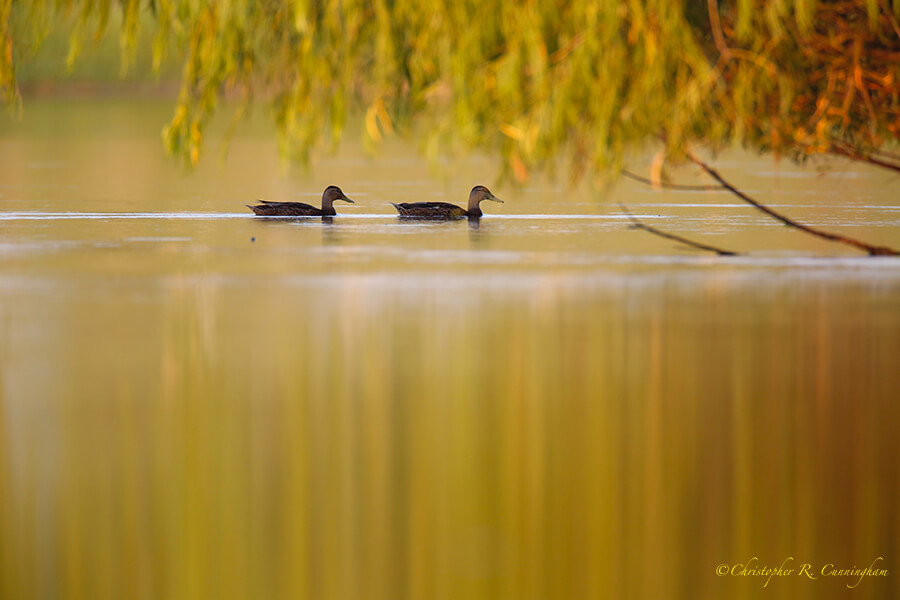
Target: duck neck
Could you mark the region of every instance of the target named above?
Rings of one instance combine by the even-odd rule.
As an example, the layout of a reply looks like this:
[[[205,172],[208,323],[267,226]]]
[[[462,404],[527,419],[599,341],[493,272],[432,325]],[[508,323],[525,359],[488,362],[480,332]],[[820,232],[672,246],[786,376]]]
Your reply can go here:
[[[480,203],[482,199],[474,192],[470,194],[468,202],[467,209],[467,213],[472,216],[481,216]]]
[[[472,207],[470,202],[470,206],[467,212],[467,216],[470,218],[480,218],[483,214],[480,208],[479,203],[475,203],[475,207]]]

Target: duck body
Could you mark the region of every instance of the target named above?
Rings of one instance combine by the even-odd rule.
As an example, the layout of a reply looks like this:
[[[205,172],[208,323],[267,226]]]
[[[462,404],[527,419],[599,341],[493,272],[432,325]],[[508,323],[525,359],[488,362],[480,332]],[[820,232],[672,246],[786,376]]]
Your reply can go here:
[[[483,214],[480,208],[480,204],[484,199],[501,203],[504,202],[496,197],[484,186],[474,186],[470,193],[467,209],[445,202],[390,203],[396,208],[401,217],[413,219],[448,220],[465,218],[474,219],[479,219]]]
[[[298,217],[335,216],[336,212],[333,207],[327,212],[322,209],[304,203],[294,202],[273,202],[260,200],[261,204],[253,206],[247,205],[256,215],[263,216],[294,216]]]
[[[298,202],[280,202],[262,201],[257,205],[247,205],[256,215],[263,216],[310,217],[324,217],[333,216],[337,214],[333,206],[334,201],[339,200],[351,203],[355,203],[345,195],[338,186],[328,186],[323,193],[321,208]]]
[[[391,203],[396,209],[401,217],[424,219],[447,220],[464,218],[469,216],[468,211],[456,205],[444,202],[419,202],[417,203]],[[482,216],[479,209],[478,217]]]

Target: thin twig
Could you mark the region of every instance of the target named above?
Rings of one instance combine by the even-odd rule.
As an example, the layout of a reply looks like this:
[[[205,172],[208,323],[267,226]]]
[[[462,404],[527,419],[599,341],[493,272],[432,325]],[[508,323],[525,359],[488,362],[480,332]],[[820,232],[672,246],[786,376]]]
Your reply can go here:
[[[871,153],[873,155],[877,155],[890,160],[900,161],[900,154],[896,154],[887,152],[880,150],[872,150]]]
[[[661,181],[655,182],[648,178],[643,177],[627,170],[623,169],[621,174],[636,181],[653,186],[659,186],[665,189],[687,191],[728,191],[725,187],[721,186],[707,185],[685,185],[673,184]]]
[[[779,213],[753,199],[730,184],[715,170],[688,152],[687,157],[705,171],[728,190],[749,204],[761,211],[789,226],[830,241],[838,242],[854,246],[865,251],[870,255],[900,255],[899,251],[886,247],[874,246],[855,239],[827,232],[802,224]]]
[[[632,227],[646,231],[652,234],[684,244],[694,248],[714,252],[721,256],[737,256],[739,253],[696,242],[680,236],[662,231],[645,224],[636,218],[627,208],[624,204],[620,202],[619,206],[632,223]]]
[[[870,164],[894,171],[900,172],[900,165],[893,164],[866,154],[860,153],[841,145],[832,144],[829,150],[830,152],[853,160]]]

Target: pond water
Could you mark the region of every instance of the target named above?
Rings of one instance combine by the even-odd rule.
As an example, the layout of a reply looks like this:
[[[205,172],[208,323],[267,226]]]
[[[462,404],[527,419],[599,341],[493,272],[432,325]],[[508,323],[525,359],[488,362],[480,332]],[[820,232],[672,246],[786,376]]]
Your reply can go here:
[[[162,154],[158,130],[169,114],[166,102],[28,101],[24,120],[0,127],[0,598],[240,598],[515,598],[900,598],[900,362],[900,258],[865,258],[851,248],[809,239],[720,194],[654,191],[624,180],[605,196],[544,181],[519,189],[496,185],[493,163],[479,158],[457,160],[437,174],[404,142],[392,141],[371,159],[351,139],[334,155],[317,159],[308,173],[284,176],[271,133],[259,125],[240,129],[223,161],[211,153],[190,176]],[[837,162],[820,171],[735,152],[714,160],[725,177],[794,218],[879,244],[900,245],[898,177]],[[441,200],[462,203],[476,183],[489,185],[505,204],[486,203],[480,224],[399,222],[389,201]],[[358,204],[337,206],[340,215],[330,222],[257,219],[243,206],[258,198],[316,203],[327,184],[338,184]],[[628,228],[617,201],[659,228],[751,254],[719,259]],[[873,564],[889,574],[863,577],[822,573]],[[784,565],[791,574],[759,577],[752,569]],[[716,575],[738,564],[749,565],[748,575]],[[702,181],[697,171],[684,169],[685,182]]]

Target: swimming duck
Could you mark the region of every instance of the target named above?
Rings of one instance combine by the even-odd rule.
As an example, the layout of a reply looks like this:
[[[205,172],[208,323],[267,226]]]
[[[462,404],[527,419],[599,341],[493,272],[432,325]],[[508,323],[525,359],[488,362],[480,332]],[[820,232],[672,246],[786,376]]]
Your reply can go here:
[[[294,202],[274,202],[264,201],[260,204],[255,206],[247,205],[256,215],[265,216],[295,216],[299,217],[332,216],[337,215],[332,202],[340,200],[350,203],[355,203],[345,195],[338,186],[328,186],[324,191],[322,197],[322,207],[318,208],[304,203]]]
[[[442,202],[391,203],[397,210],[401,217],[424,219],[455,219],[462,218],[479,219],[483,214],[479,206],[482,200],[488,200],[503,203],[499,198],[495,197],[491,191],[484,186],[479,185],[472,188],[469,197],[467,210],[453,204]]]

